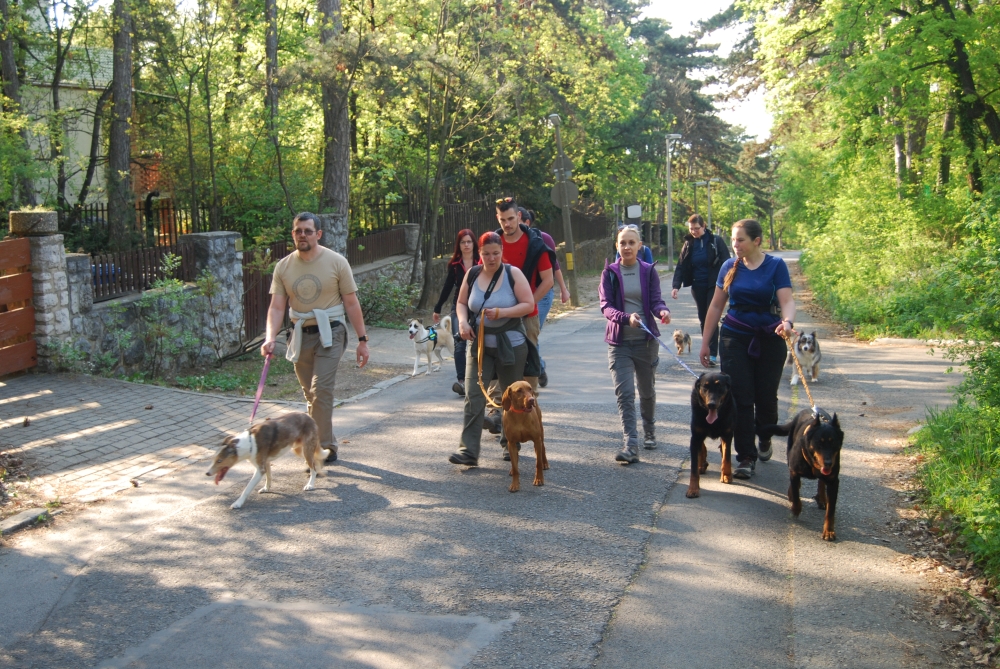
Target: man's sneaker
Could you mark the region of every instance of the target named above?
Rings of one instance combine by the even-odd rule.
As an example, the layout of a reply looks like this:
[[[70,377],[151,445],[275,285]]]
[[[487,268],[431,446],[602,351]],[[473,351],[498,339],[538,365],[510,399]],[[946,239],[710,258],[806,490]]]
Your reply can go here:
[[[718,363],[717,356],[710,356],[709,361],[709,365],[710,367],[714,367],[718,366]]]
[[[453,464],[471,467],[475,467],[478,466],[478,460],[467,453],[463,452],[457,452],[449,457],[449,461]]]
[[[773,452],[772,446],[770,441],[765,442],[767,443],[761,442],[758,447],[758,457],[760,460],[765,462],[771,459]]]
[[[544,368],[538,378],[538,385],[543,388],[547,387],[548,383],[548,378],[547,373]]]
[[[637,453],[632,451],[627,448],[623,448],[615,457],[615,460],[625,465],[637,463],[640,461]]]
[[[652,450],[657,448],[657,445],[654,433],[650,432],[646,432],[644,439],[644,448],[648,450]]]
[[[755,464],[753,460],[748,458],[739,461],[738,464],[733,473],[733,478],[746,480],[751,478],[754,470]]]

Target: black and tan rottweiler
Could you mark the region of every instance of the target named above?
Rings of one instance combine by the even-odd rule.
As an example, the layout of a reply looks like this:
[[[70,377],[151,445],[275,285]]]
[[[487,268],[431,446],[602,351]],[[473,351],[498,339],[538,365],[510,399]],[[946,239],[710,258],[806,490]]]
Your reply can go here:
[[[690,499],[700,496],[700,475],[708,471],[706,438],[720,439],[720,449],[722,456],[721,475],[720,480],[727,484],[732,483],[731,455],[737,408],[731,389],[731,379],[726,373],[703,373],[695,382],[691,397],[691,438],[690,442],[691,472],[689,487],[685,495]]]
[[[826,541],[835,541],[834,521],[839,485],[840,454],[844,437],[836,413],[832,418],[822,410],[815,414],[808,408],[798,413],[792,421],[784,425],[769,425],[758,428],[758,435],[765,438],[775,435],[788,437],[787,458],[790,476],[788,496],[792,506],[792,513],[797,517],[801,511],[800,485],[802,477],[818,480],[816,502],[820,509],[826,509],[822,537]]]

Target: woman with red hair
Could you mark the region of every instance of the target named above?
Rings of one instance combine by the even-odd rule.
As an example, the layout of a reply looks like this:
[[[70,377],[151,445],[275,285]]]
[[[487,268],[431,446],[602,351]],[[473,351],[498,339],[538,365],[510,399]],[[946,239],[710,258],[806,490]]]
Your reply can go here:
[[[461,286],[467,271],[473,266],[479,263],[479,250],[475,236],[471,229],[462,229],[457,233],[453,254],[448,266],[445,284],[433,311],[433,320],[436,325],[441,319],[441,309],[452,294],[453,290]],[[451,306],[451,326],[452,332],[455,337],[455,348],[454,352],[457,380],[452,387],[453,391],[461,396],[465,395],[464,383],[465,379],[466,355],[467,342],[458,336],[458,322],[455,310],[455,300]]]

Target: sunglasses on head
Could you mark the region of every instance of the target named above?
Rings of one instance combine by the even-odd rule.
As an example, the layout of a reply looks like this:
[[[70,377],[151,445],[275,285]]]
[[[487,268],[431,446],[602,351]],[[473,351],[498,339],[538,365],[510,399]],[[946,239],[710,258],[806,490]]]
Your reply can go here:
[[[635,224],[627,224],[618,229],[621,230],[627,229],[632,230],[639,231],[639,226]]]
[[[505,198],[500,198],[495,200],[495,203],[498,204],[513,202],[513,197],[503,197]]]

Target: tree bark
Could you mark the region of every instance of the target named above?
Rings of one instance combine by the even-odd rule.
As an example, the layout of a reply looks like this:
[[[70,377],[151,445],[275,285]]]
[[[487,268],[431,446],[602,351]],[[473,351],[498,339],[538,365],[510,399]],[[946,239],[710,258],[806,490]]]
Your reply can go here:
[[[212,103],[210,85],[211,50],[206,56],[203,78],[204,96],[205,94],[207,135],[209,154],[209,167],[212,197],[210,212],[210,231],[220,231],[219,212],[219,199],[216,174],[215,147],[213,129]]]
[[[109,84],[102,92],[96,103],[92,127],[90,152],[83,184],[77,199],[77,205],[70,214],[70,226],[75,225],[79,216],[79,211],[86,201],[100,155],[101,142],[100,137],[100,131],[103,119],[104,108],[112,94],[112,88]]]
[[[319,206],[327,226],[321,239],[324,244],[331,248],[345,248],[349,230],[349,191],[350,187],[351,129],[348,109],[346,85],[327,80],[321,85],[324,127],[323,140],[323,178]],[[322,21],[320,32],[321,44],[327,44],[343,31],[340,0],[318,0],[317,5]]]
[[[955,128],[955,113],[953,109],[949,108],[946,112],[943,123],[942,140],[942,147],[939,159],[937,182],[939,188],[948,184],[950,180],[950,176],[951,156],[948,142]]]
[[[265,12],[267,24],[265,39],[266,63],[266,88],[265,92],[268,111],[268,125],[270,138],[274,148],[279,181],[285,198],[286,205],[292,215],[296,214],[284,177],[281,149],[277,122],[279,105],[279,94],[277,84],[277,76],[278,62],[277,7],[276,0],[265,0]]]
[[[113,109],[109,140],[108,210],[110,241],[113,248],[126,248],[131,244],[126,232],[135,227],[135,206],[130,173],[130,126],[132,111],[132,18],[129,0],[115,0],[113,7],[113,17],[115,29],[113,40],[113,70],[112,91]]]
[[[8,0],[0,0],[0,57],[0,76],[3,82],[3,94],[11,102],[11,108],[19,108],[21,101],[19,87],[20,87],[13,35],[11,34],[10,11]],[[37,200],[33,180],[26,174],[22,174],[19,179],[20,194],[14,198],[14,204],[23,203],[30,206],[37,206]],[[18,132],[22,142],[28,148],[28,137],[27,130],[23,128]]]

